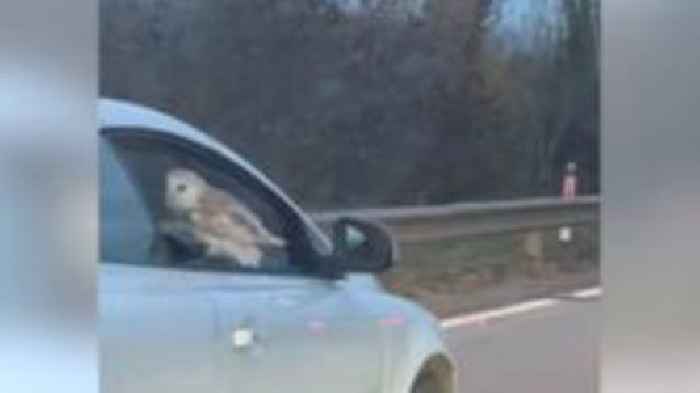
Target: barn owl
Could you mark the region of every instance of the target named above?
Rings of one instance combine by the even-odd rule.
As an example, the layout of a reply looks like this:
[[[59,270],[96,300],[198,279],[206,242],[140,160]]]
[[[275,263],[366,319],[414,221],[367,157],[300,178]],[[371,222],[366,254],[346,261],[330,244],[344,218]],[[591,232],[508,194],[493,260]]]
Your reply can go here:
[[[185,219],[191,230],[193,237],[204,245],[207,256],[234,258],[240,265],[248,267],[259,267],[262,254],[261,246],[276,247],[284,247],[286,242],[266,229],[259,218],[239,201],[227,192],[209,185],[203,177],[188,169],[176,168],[167,172],[165,182],[165,204],[173,212]]]

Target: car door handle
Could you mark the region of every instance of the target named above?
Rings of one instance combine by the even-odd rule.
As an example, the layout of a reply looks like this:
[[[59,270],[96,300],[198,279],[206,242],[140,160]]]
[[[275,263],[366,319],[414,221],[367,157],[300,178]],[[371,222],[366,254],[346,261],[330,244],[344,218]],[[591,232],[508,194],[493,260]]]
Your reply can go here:
[[[233,330],[231,337],[231,341],[232,345],[235,350],[241,350],[249,348],[253,346],[256,340],[256,336],[255,332],[252,328],[248,327],[238,327]]]

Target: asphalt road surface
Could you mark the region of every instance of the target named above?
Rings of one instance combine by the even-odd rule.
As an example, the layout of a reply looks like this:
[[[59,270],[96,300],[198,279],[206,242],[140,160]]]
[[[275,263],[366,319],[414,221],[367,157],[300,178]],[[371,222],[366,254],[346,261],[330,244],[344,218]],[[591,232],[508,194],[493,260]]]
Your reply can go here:
[[[600,304],[598,300],[571,300],[554,306],[480,325],[454,327],[447,330],[447,342],[458,363],[459,371],[459,393],[594,393],[598,391],[598,363]]]

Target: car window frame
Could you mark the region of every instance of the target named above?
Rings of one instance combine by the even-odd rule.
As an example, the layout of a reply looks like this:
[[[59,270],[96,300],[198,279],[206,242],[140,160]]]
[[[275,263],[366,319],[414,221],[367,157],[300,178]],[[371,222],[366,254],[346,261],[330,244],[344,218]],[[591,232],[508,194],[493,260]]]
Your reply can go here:
[[[167,144],[190,155],[203,166],[218,171],[222,171],[250,189],[255,194],[263,192],[265,200],[276,213],[284,216],[284,220],[289,220],[300,229],[292,241],[302,243],[295,245],[304,251],[304,255],[292,254],[289,258],[300,257],[306,258],[302,264],[290,269],[255,268],[237,266],[229,268],[218,269],[213,267],[204,267],[151,264],[141,264],[103,260],[100,256],[100,263],[111,265],[131,266],[143,268],[238,275],[256,275],[319,278],[323,276],[320,268],[323,258],[322,253],[314,246],[310,234],[311,230],[297,212],[281,197],[245,167],[230,159],[220,152],[207,146],[182,136],[168,133],[160,129],[145,127],[128,127],[111,126],[100,128],[99,138],[105,138],[104,143],[110,144],[109,138],[136,138],[146,142],[150,140]],[[135,188],[141,203],[147,206],[148,202],[142,199],[145,197],[132,177],[131,171],[124,167],[123,163],[119,162],[121,170],[125,171],[129,181]],[[149,217],[150,223],[154,226],[153,217]]]

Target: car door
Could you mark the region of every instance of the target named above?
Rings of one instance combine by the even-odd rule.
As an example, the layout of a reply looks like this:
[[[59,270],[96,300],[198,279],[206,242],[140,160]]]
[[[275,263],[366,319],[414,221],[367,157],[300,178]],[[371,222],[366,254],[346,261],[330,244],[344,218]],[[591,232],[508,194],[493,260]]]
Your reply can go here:
[[[214,391],[269,393],[276,392],[377,392],[382,373],[382,338],[378,320],[342,283],[318,277],[317,270],[318,259],[306,234],[307,230],[297,214],[250,172],[215,152],[186,139],[161,133],[131,131],[111,134],[107,138],[140,191],[153,221],[159,222],[168,217],[167,188],[168,175],[175,168],[186,168],[197,173],[207,185],[232,195],[254,215],[267,232],[286,240],[284,249],[265,249],[257,266],[242,265],[236,259],[195,257],[182,259],[179,252],[157,252],[165,245],[157,240],[149,247],[150,263],[169,273],[169,279],[181,283],[174,289],[188,309],[197,308],[187,322],[205,324],[195,335],[203,348],[191,349],[202,362],[197,370],[209,377],[199,377],[217,385]],[[173,293],[161,293],[165,300],[152,302],[149,309],[133,315],[146,319],[165,318],[174,306]],[[174,392],[188,385],[195,391],[196,384],[175,386],[178,379],[172,379]],[[160,373],[170,375],[168,362],[164,362]],[[173,345],[170,352],[179,350],[173,341],[165,341]],[[163,350],[160,345],[152,345],[151,349]],[[214,318],[206,317],[214,308]],[[164,335],[155,341],[175,336]],[[187,357],[183,352],[174,357]],[[132,304],[144,300],[132,299]],[[209,355],[211,364],[204,360]]]
[[[369,392],[379,391],[383,358],[382,337],[376,317],[362,307],[351,291],[345,290],[337,283],[311,277],[279,276],[257,281],[252,279],[246,284],[254,286],[266,294],[261,308],[253,310],[250,315],[242,315],[237,312],[237,297],[234,293],[222,291],[217,297],[222,313],[222,321],[225,331],[233,332],[242,328],[251,328],[255,336],[250,346],[238,347],[231,345],[224,355],[226,369],[232,370],[231,381],[235,391],[268,393],[277,392]]]

